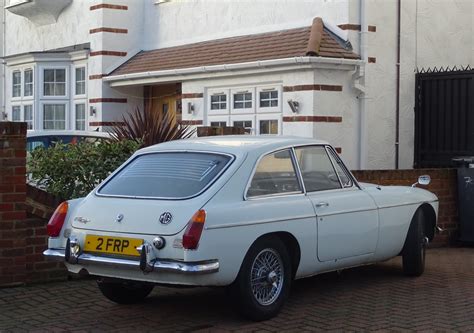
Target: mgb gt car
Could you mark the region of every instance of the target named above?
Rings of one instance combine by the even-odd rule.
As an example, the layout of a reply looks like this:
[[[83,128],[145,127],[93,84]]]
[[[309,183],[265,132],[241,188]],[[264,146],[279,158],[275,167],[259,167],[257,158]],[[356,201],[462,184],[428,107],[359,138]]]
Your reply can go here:
[[[386,260],[401,254],[404,272],[412,277],[422,275],[425,264],[425,247],[435,234],[438,205],[437,196],[418,187],[384,186],[359,183],[345,166],[333,148],[327,142],[291,137],[224,136],[173,141],[142,149],[137,152],[86,197],[65,202],[58,207],[48,224],[49,246],[44,255],[63,261],[71,273],[87,274],[96,278],[100,290],[106,298],[118,303],[132,303],[144,299],[156,284],[198,286],[227,286],[242,314],[254,320],[265,320],[277,314],[289,294],[292,281],[317,274]],[[425,185],[429,182],[429,176],[421,176],[419,182]]]

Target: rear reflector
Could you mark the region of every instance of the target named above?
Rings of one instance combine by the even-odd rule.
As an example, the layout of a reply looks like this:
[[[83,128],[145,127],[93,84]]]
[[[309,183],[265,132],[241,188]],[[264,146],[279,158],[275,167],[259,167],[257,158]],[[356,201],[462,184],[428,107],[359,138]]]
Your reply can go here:
[[[67,214],[68,208],[68,203],[66,202],[62,202],[57,208],[50,219],[47,225],[47,232],[48,236],[53,237],[58,237],[62,228]]]
[[[182,244],[184,249],[192,250],[197,249],[202,232],[206,218],[206,211],[201,209],[195,213],[191,219],[188,223],[187,227],[183,236]]]

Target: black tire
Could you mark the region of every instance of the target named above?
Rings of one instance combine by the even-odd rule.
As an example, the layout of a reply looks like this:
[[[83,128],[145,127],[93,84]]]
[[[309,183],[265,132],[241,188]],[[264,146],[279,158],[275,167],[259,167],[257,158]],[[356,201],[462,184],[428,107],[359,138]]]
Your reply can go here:
[[[131,281],[110,281],[98,280],[97,283],[100,290],[105,297],[114,302],[120,304],[131,304],[139,302],[146,298],[150,294],[154,287],[153,284]]]
[[[257,241],[251,247],[245,257],[239,272],[238,276],[234,282],[230,287],[230,292],[240,313],[247,318],[256,321],[266,320],[276,316],[282,307],[289,294],[292,279],[291,260],[287,250],[282,241],[276,237],[268,237]],[[267,271],[269,267],[261,261],[257,261],[257,258],[262,259],[266,258],[272,260],[274,268],[270,267],[270,271]],[[252,273],[255,280],[260,279],[252,285]],[[257,290],[262,292],[261,296],[256,296]],[[268,292],[268,298],[264,296]]]
[[[415,214],[411,222],[407,236],[402,253],[403,270],[405,275],[417,277],[423,274],[425,266],[426,248],[424,215],[422,210],[418,210]]]

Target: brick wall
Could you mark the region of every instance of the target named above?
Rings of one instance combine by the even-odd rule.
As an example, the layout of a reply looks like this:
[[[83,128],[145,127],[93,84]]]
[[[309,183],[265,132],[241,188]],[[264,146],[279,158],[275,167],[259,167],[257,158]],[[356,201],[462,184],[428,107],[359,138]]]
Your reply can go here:
[[[359,181],[384,185],[405,185],[409,186],[416,182],[420,175],[429,174],[432,180],[429,186],[419,186],[436,194],[439,199],[439,210],[438,225],[445,231],[435,236],[432,246],[443,246],[452,244],[457,241],[458,233],[457,193],[457,174],[455,169],[416,169],[414,170],[373,170],[353,171],[354,175]]]
[[[26,123],[20,123],[0,122],[0,285],[12,285],[20,283],[41,281],[66,277],[63,264],[45,262],[42,253],[47,247],[46,223],[52,211],[43,211],[42,216],[34,216],[33,212],[39,213],[40,211],[27,205],[26,166]]]

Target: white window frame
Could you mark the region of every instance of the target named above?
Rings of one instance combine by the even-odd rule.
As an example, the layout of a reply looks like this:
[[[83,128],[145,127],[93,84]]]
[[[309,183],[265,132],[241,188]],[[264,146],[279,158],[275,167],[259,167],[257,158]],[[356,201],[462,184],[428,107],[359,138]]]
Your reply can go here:
[[[261,135],[260,130],[260,121],[263,120],[277,120],[278,122],[278,133],[273,135],[281,135],[282,133],[282,115],[264,114],[258,114],[256,118],[255,129],[256,127],[256,133],[257,135]],[[268,135],[266,134],[261,134],[264,135]]]
[[[251,114],[255,113],[255,88],[235,88],[237,89],[233,89],[230,91],[231,103],[231,114]],[[252,97],[251,100],[252,106],[249,108],[234,108],[234,95],[239,93],[250,93]]]
[[[21,112],[22,117],[22,121],[27,122],[25,116],[25,107],[31,107],[31,117],[32,115],[31,123],[31,127],[33,128],[26,128],[29,130],[34,130],[35,128],[35,112],[33,103],[27,103],[29,104],[24,104],[22,108],[22,114]]]
[[[60,99],[64,100],[69,99],[70,84],[68,66],[45,66],[40,68],[40,84],[41,94],[40,94],[42,99]],[[44,74],[45,70],[56,70],[59,69],[64,69],[65,71],[65,95],[45,95],[44,92]]]
[[[73,88],[75,98],[79,97],[82,98],[86,97],[87,95],[87,82],[88,84],[87,75],[87,67],[84,65],[76,65],[78,66],[73,66],[73,77],[74,77],[73,81],[73,85],[72,90]],[[75,70],[82,69],[84,70],[84,93],[82,94],[77,94],[76,87],[77,81],[76,72],[77,71]]]
[[[208,91],[207,98],[208,104],[207,108],[208,112],[208,115],[228,115],[229,113],[229,106],[230,102],[229,93],[229,89],[213,89]],[[211,97],[216,95],[226,95],[226,108],[224,109],[216,109],[212,110],[211,107]]]
[[[12,89],[11,94],[12,100],[17,100],[21,99],[22,95],[23,88],[22,85],[23,80],[22,79],[22,71],[18,69],[16,69],[11,72],[11,85]],[[15,74],[16,74],[18,73],[20,78],[20,82],[15,84],[14,79]],[[15,86],[19,86],[19,94],[18,96],[14,96]]]
[[[65,130],[70,130],[70,123],[69,125],[70,120],[69,109],[70,103],[67,101],[42,101],[40,104],[40,112],[39,110],[40,118],[40,128],[45,131],[51,131],[55,129],[45,129],[44,126],[44,109],[45,105],[65,105]]]
[[[257,87],[256,98],[255,96],[256,103],[256,107],[257,113],[281,113],[282,111],[282,91],[281,86],[277,86],[273,85],[271,86],[263,86]],[[278,95],[278,106],[274,107],[260,107],[260,94],[261,92],[265,92],[268,91],[277,91]]]
[[[87,104],[85,100],[81,101],[75,101],[74,106],[74,114],[72,118],[73,118],[73,124],[71,128],[78,131],[87,131],[88,129],[88,112]],[[77,108],[76,110],[77,105],[84,105],[84,130],[81,130],[77,129],[77,113],[76,115]]]
[[[23,95],[24,99],[34,99],[35,91],[34,92],[35,84],[35,77],[34,68],[28,67],[29,68],[25,68],[22,72],[23,76]],[[27,83],[31,85],[31,95],[26,95],[26,84],[27,86],[26,77],[26,73],[27,71],[31,71],[32,77],[31,76],[32,79],[30,83]]]

